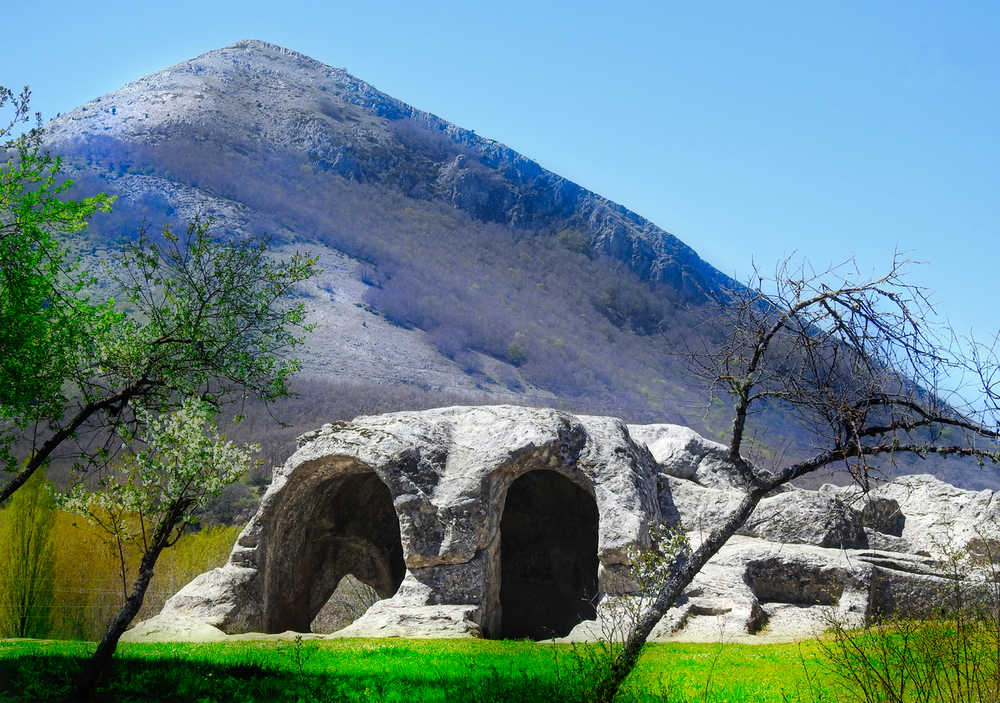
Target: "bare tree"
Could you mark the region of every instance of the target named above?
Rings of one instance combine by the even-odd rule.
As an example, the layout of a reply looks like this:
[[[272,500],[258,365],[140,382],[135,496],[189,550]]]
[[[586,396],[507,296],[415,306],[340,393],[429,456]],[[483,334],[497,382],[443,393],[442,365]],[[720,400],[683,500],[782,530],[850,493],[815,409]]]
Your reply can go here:
[[[738,507],[694,550],[678,559],[670,576],[647,611],[631,629],[598,698],[609,702],[634,665],[650,632],[703,567],[748,519],[762,498],[788,482],[832,464],[845,464],[860,487],[868,490],[873,459],[888,460],[900,454],[955,456],[979,462],[998,462],[996,424],[962,406],[958,393],[946,393],[940,382],[961,372],[973,374],[993,411],[1000,396],[1000,380],[994,346],[971,344],[964,355],[953,337],[930,322],[933,311],[925,291],[904,279],[910,260],[897,256],[887,274],[879,277],[862,275],[854,261],[818,272],[807,265],[780,264],[773,277],[756,276],[747,287],[732,292],[698,330],[698,340],[679,352],[715,398],[732,401],[732,422],[727,455],[743,480],[744,494]],[[812,435],[812,454],[805,459],[765,469],[751,460],[747,427],[752,414],[790,410]]]

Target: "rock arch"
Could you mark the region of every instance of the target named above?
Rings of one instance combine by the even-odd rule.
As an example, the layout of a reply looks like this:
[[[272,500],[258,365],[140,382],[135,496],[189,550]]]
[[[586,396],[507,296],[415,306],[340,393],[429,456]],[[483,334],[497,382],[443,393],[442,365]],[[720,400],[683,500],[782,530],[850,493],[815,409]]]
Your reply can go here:
[[[373,588],[381,598],[391,598],[404,580],[405,570],[399,524],[389,488],[371,468],[352,463],[337,472],[317,472],[287,490],[274,509],[275,516],[270,540],[276,547],[270,550],[263,572],[262,630],[266,632],[299,631],[308,633],[312,620],[328,600],[343,577],[349,574]]]
[[[559,615],[545,621],[545,636],[593,616],[592,602],[603,595],[627,592],[630,583],[620,577],[629,546],[648,543],[647,523],[660,521],[655,462],[646,447],[633,442],[624,423],[613,418],[583,417],[548,409],[491,406],[398,413],[332,424],[300,437],[300,448],[276,473],[256,515],[244,530],[224,567],[200,576],[167,602],[157,621],[193,619],[227,633],[305,631],[346,572],[373,586],[383,597],[340,636],[537,636],[539,632],[514,625],[517,606],[507,606],[507,627],[503,627],[501,516],[508,492],[555,496],[541,510],[553,513],[524,538],[513,531],[515,562],[551,561],[544,579],[565,596],[553,606]],[[546,545],[539,556],[530,556],[529,545],[543,542],[531,534],[557,533],[563,525],[577,525],[579,534],[567,534],[561,544]]]
[[[579,622],[596,619],[599,562],[598,551],[599,513],[593,494],[561,474],[551,470],[536,470],[523,474],[509,485],[500,524],[501,583],[500,592],[501,616],[500,637],[543,639],[566,636]]]

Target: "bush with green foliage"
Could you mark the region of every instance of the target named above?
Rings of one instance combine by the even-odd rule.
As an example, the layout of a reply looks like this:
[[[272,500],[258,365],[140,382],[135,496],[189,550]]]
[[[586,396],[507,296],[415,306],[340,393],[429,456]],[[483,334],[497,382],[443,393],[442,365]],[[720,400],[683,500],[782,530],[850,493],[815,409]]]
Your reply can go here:
[[[56,183],[63,163],[41,152],[41,128],[8,142],[0,170],[0,463],[12,476],[0,484],[0,505],[70,440],[78,441],[80,463],[97,470],[108,461],[124,435],[138,429],[142,410],[164,411],[176,407],[184,396],[199,395],[210,401],[250,397],[266,402],[288,395],[288,378],[300,365],[286,353],[300,343],[305,307],[287,303],[283,296],[297,283],[316,273],[315,259],[297,254],[280,262],[267,256],[270,239],[265,235],[217,239],[212,220],[193,219],[181,235],[167,224],[156,235],[143,224],[123,246],[120,256],[103,260],[103,274],[124,299],[91,302],[87,296],[97,278],[80,267],[70,254],[82,244],[69,238],[96,212],[109,210],[113,198],[102,194],[76,202],[62,199],[71,182]],[[16,124],[27,119],[28,89],[19,96],[0,88],[0,107],[12,100],[16,115],[0,137],[10,134]]]

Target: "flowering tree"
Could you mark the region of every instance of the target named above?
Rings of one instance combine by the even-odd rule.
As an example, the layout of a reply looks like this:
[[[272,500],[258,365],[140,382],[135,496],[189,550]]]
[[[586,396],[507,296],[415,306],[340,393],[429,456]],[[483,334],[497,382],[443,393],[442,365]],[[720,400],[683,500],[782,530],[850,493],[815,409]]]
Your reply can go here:
[[[198,508],[249,471],[254,463],[250,455],[259,449],[257,445],[236,446],[219,435],[213,423],[214,407],[200,399],[189,396],[175,412],[158,416],[143,414],[141,435],[131,439],[142,446],[125,461],[119,470],[105,474],[97,491],[89,491],[79,484],[60,500],[64,508],[85,516],[112,534],[113,539],[139,541],[143,553],[138,573],[122,609],[114,619],[77,684],[78,693],[86,696],[92,691],[99,673],[110,660],[121,636],[140,609],[161,551],[176,542]],[[120,514],[124,509],[134,520],[106,521],[107,514]]]

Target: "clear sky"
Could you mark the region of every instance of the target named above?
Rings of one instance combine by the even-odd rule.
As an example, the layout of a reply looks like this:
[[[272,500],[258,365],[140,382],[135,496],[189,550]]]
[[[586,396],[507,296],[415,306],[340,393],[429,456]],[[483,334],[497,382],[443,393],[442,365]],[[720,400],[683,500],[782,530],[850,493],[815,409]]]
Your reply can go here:
[[[753,261],[766,269],[796,251],[821,267],[855,255],[865,270],[884,270],[897,248],[928,264],[915,268],[911,280],[935,291],[939,314],[959,330],[985,339],[1000,329],[998,253],[1000,234],[1000,3],[899,1],[779,2],[516,0],[502,2],[391,0],[132,2],[10,2],[0,13],[5,27],[0,52],[0,86],[31,85],[34,105],[48,119],[147,74],[248,37],[271,41],[348,71],[398,99],[512,147],[545,167],[630,208],[681,238],[718,269],[744,280]]]

